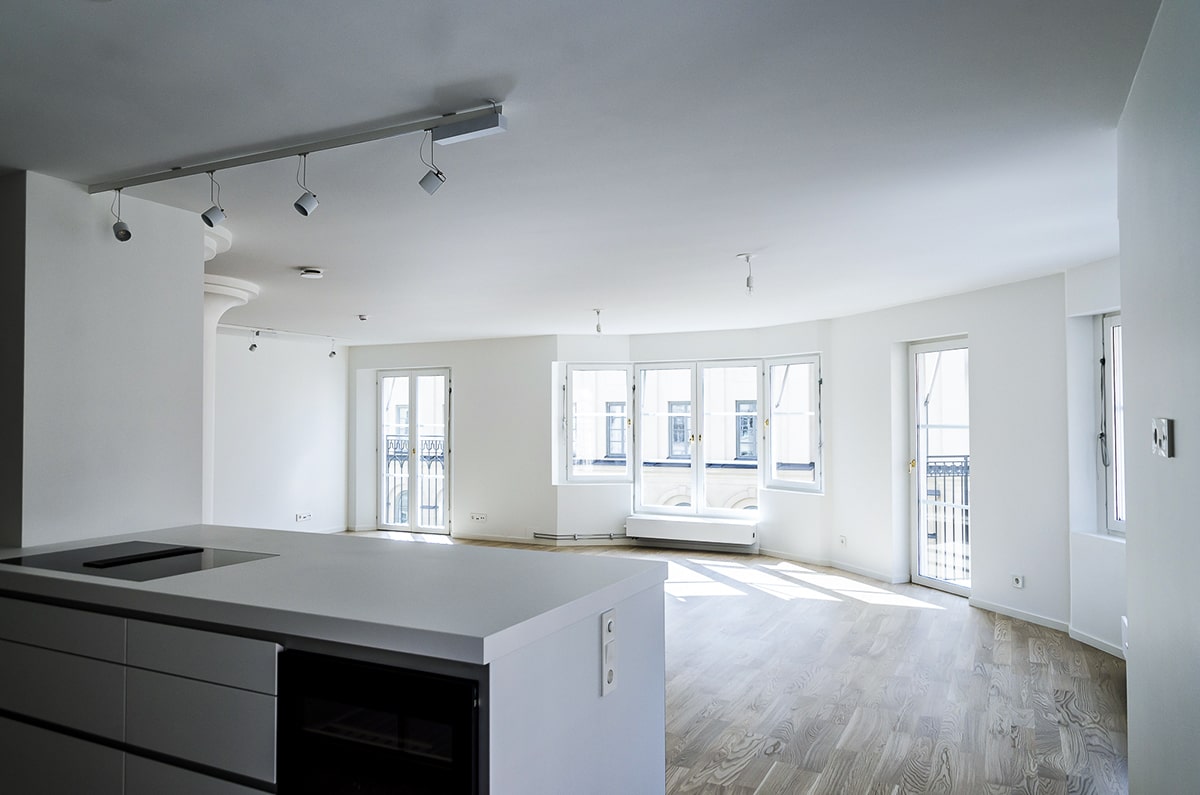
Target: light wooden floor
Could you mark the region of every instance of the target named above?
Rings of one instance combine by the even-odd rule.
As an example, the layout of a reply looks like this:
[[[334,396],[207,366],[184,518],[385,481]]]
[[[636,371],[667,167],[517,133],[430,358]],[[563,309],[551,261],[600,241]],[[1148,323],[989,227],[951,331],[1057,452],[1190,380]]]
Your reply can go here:
[[[886,586],[862,577],[766,557],[617,547],[570,547],[555,551],[658,558],[668,562],[672,573],[666,587],[667,713],[667,792],[742,795],[774,793],[1125,793],[1127,789],[1125,663],[1069,638],[1065,634],[969,607],[964,599],[914,585]]]

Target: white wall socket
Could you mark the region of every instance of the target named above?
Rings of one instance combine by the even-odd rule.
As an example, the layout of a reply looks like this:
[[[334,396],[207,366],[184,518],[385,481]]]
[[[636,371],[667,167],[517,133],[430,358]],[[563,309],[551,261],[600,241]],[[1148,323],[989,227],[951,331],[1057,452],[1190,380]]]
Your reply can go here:
[[[839,535],[839,545],[843,547],[847,547],[847,536],[843,535]]]
[[[308,512],[303,513],[299,513],[295,514],[295,521],[300,522],[307,521],[312,518],[312,514]]]
[[[471,521],[476,522],[486,522],[487,517],[486,513],[477,512],[473,512],[469,514]]]
[[[1023,575],[1019,574],[1013,574],[1011,577],[1011,584],[1013,588],[1022,589],[1025,587],[1025,579]]]
[[[606,696],[616,688],[618,682],[617,671],[616,623],[615,609],[610,609],[601,614],[601,697]]]

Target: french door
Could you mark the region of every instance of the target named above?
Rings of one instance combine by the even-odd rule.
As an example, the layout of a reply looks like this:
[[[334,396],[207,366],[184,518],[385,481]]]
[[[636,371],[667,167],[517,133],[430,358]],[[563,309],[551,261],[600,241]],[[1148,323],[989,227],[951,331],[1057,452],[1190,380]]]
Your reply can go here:
[[[965,338],[911,345],[910,369],[912,376],[912,459],[910,463],[913,497],[912,581],[962,595],[969,595],[971,586],[971,557],[969,512],[970,480],[968,351]]]
[[[381,529],[449,534],[449,510],[448,447],[450,375],[447,369],[388,371],[379,373],[379,493],[378,524]]]

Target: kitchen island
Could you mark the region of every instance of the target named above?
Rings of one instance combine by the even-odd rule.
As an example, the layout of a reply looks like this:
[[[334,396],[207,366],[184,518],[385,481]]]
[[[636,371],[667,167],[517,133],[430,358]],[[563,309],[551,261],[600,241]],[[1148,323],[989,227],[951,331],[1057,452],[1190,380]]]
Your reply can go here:
[[[70,752],[97,769],[87,791],[138,794],[168,785],[198,793],[288,792],[288,757],[283,718],[290,714],[288,656],[348,662],[366,671],[404,670],[407,682],[462,683],[474,687],[471,787],[453,790],[487,793],[660,792],[664,789],[664,563],[642,560],[212,526],[192,526],[0,553],[0,558],[21,557],[26,565],[0,565],[0,766],[45,777],[40,758]],[[38,568],[50,552],[135,541],[251,553],[243,562],[142,581],[117,579],[100,569],[56,571]],[[193,713],[214,704],[237,718],[216,733],[206,727],[222,715],[198,720]]]

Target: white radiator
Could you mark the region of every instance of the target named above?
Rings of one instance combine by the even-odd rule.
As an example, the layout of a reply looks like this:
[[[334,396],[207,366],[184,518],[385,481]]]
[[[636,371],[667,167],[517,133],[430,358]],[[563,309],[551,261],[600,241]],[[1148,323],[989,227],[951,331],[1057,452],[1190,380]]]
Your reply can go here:
[[[750,545],[756,543],[757,524],[752,521],[685,517],[641,514],[628,516],[626,520],[626,535],[632,538],[658,539],[721,544]]]

